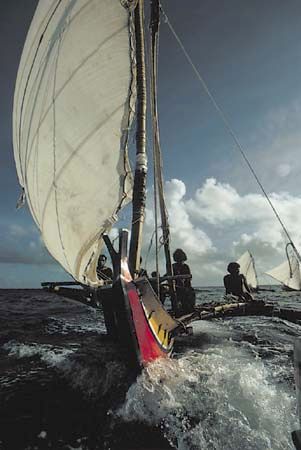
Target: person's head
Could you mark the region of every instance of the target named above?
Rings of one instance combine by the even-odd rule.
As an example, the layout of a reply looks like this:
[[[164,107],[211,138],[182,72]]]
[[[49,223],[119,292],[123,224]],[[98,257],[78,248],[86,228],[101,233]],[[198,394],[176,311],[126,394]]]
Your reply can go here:
[[[235,274],[239,274],[240,265],[236,262],[230,262],[227,267],[227,271],[231,274],[233,275]]]
[[[151,277],[153,278],[157,277],[157,273],[158,272],[154,271],[151,273]]]
[[[180,263],[185,263],[183,262],[187,260],[187,257],[185,253],[182,249],[176,249],[174,253],[173,254],[173,258],[175,262]]]
[[[99,257],[98,261],[98,265],[101,267],[104,267],[107,260],[107,257],[103,254],[102,253]]]

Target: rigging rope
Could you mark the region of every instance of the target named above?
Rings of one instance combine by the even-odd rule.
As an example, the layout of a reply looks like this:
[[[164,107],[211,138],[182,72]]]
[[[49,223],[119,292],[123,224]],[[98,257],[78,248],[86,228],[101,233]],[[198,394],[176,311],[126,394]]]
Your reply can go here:
[[[275,207],[271,201],[262,184],[254,170],[249,160],[246,155],[242,146],[223,110],[218,104],[199,71],[193,62],[189,54],[186,50],[182,41],[179,36],[176,32],[163,8],[160,2],[160,8],[165,22],[168,26],[172,34],[176,40],[179,46],[183,52],[188,62],[192,68],[196,76],[204,90],[207,95],[212,103],[215,109],[221,118],[227,130],[233,139],[236,145],[236,148],[239,152],[243,158],[269,204],[273,211],[287,237],[295,252],[295,253],[301,263],[301,257],[292,240],[288,232]]]
[[[158,167],[158,150],[156,146],[158,137],[158,127],[156,109],[156,93],[157,89],[156,80],[157,66],[158,54],[157,37],[158,29],[154,30],[154,26],[156,23],[153,16],[154,12],[154,5],[152,2],[151,7],[151,18],[150,22],[151,34],[151,39],[149,43],[149,66],[151,70],[150,84],[151,100],[152,134],[153,171],[154,193],[154,200],[155,238],[155,254],[156,276],[156,286],[158,295],[160,295],[159,265],[159,239],[158,232],[159,204],[158,196],[160,193],[160,187],[158,182],[160,174],[160,167]],[[159,17],[159,9],[157,9],[157,20]],[[162,223],[162,216],[161,221]]]
[[[150,87],[151,95],[152,128],[153,132],[153,138],[154,166],[155,176],[154,181],[157,186],[157,191],[161,216],[161,224],[164,242],[164,248],[166,268],[166,273],[169,275],[173,275],[173,269],[170,251],[170,236],[168,218],[164,195],[164,188],[160,139],[157,100],[157,84],[158,64],[159,42],[160,5],[159,0],[151,0],[151,15],[150,19],[151,37],[150,53],[151,71]],[[175,286],[173,281],[170,281],[170,286],[172,309],[176,311],[176,299]],[[159,293],[159,280],[158,267],[157,270],[157,288]],[[158,253],[158,247],[156,250],[156,258]]]
[[[148,248],[146,254],[144,266],[146,270],[147,269],[147,265],[149,256],[153,243],[153,239],[155,235],[156,231],[155,229],[152,234]]]

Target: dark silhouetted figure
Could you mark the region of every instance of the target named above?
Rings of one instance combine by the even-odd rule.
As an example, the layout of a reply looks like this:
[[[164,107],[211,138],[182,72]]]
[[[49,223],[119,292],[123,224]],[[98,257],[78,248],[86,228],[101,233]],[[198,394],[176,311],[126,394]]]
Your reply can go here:
[[[179,278],[175,280],[176,287],[177,301],[180,303],[182,311],[185,314],[193,312],[195,304],[195,292],[191,285],[191,278],[185,278],[183,279]],[[174,262],[172,266],[174,275],[191,275],[190,267],[184,262],[187,261],[187,257],[185,253],[182,249],[176,249],[173,255]]]
[[[97,274],[98,278],[103,280],[107,283],[106,284],[112,283],[113,275],[112,269],[106,266],[107,257],[105,255],[101,254],[99,257],[97,267]]]
[[[151,283],[152,288],[157,295],[158,295],[158,291],[157,278],[157,272],[155,271],[154,270],[151,274],[152,281],[151,279],[150,281],[150,285]]]
[[[164,283],[160,283],[159,286],[159,295],[161,303],[164,305],[164,304],[166,298],[169,294],[169,288],[168,284]],[[150,283],[152,287],[152,288],[157,295],[158,296],[157,274],[157,273],[158,272],[154,271],[151,274],[151,278]]]
[[[105,323],[108,335],[115,339],[118,333],[115,315],[114,312],[115,305],[114,298],[112,294],[112,288],[106,289],[100,289],[97,295],[102,305]],[[113,274],[112,269],[106,266],[107,257],[102,254],[99,257],[97,267],[97,275],[100,280],[103,280],[105,285],[110,285],[113,281]]]
[[[148,277],[148,275],[146,269],[145,269],[141,267],[142,261],[142,257],[140,257],[140,269],[138,273],[138,277],[142,277],[143,276]]]
[[[239,297],[245,300],[254,300],[250,292],[250,289],[247,283],[246,279],[244,275],[239,273],[240,265],[236,262],[231,262],[228,264],[227,271],[230,273],[224,276],[224,285],[226,290],[226,294],[231,294]]]

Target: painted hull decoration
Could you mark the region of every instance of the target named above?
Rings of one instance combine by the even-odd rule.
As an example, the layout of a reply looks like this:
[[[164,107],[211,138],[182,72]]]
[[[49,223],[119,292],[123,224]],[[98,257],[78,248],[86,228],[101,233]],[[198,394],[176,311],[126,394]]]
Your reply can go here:
[[[172,336],[172,332],[179,327],[179,323],[168,314],[152,289],[148,280],[144,277],[138,279],[134,282],[129,271],[127,257],[124,255],[121,256],[121,270],[120,279],[128,313],[130,328],[132,335],[132,339],[136,340],[135,344],[138,363],[142,366],[160,357],[166,357],[170,355],[173,347],[174,340]]]

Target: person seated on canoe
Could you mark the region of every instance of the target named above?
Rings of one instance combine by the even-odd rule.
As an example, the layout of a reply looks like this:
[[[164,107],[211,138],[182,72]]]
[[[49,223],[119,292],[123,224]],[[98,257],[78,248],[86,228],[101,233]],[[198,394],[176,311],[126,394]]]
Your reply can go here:
[[[155,271],[154,270],[151,274],[151,279],[149,281],[151,285],[154,292],[158,295],[158,291],[157,278],[157,272]]]
[[[163,305],[166,299],[166,298],[169,294],[169,289],[168,284],[164,283],[159,283],[160,300]],[[158,295],[157,275],[157,272],[155,271],[154,270],[151,274],[150,285],[151,283],[152,288],[157,295]],[[160,279],[160,275],[159,273],[159,277]]]
[[[224,276],[224,286],[226,290],[226,295],[231,294],[240,298],[241,299],[249,301],[250,300],[254,300],[250,292],[250,289],[247,283],[245,275],[239,273],[240,265],[236,262],[230,262],[227,267],[228,274]]]
[[[118,334],[116,319],[114,312],[115,308],[115,300],[112,289],[103,289],[96,293],[96,300],[101,302],[106,327],[108,336],[115,339]],[[113,281],[113,272],[111,268],[106,266],[107,257],[103,254],[100,254],[98,261],[97,268],[97,275],[100,280],[104,280],[104,285],[110,285]],[[91,304],[91,306],[96,306],[95,299]]]
[[[143,276],[148,277],[147,270],[141,267],[142,261],[142,257],[140,257],[140,269],[138,273],[138,277],[142,277]]]
[[[173,255],[174,262],[172,266],[174,275],[190,275],[190,277],[184,278],[179,278],[175,280],[177,299],[181,306],[183,314],[193,312],[195,304],[195,292],[191,285],[191,272],[189,266],[184,262],[187,261],[187,257],[185,253],[182,249],[176,249]]]
[[[103,254],[102,253],[99,257],[97,267],[97,274],[98,278],[105,281],[105,285],[106,284],[112,283],[113,278],[113,274],[112,269],[106,266],[107,257]]]

